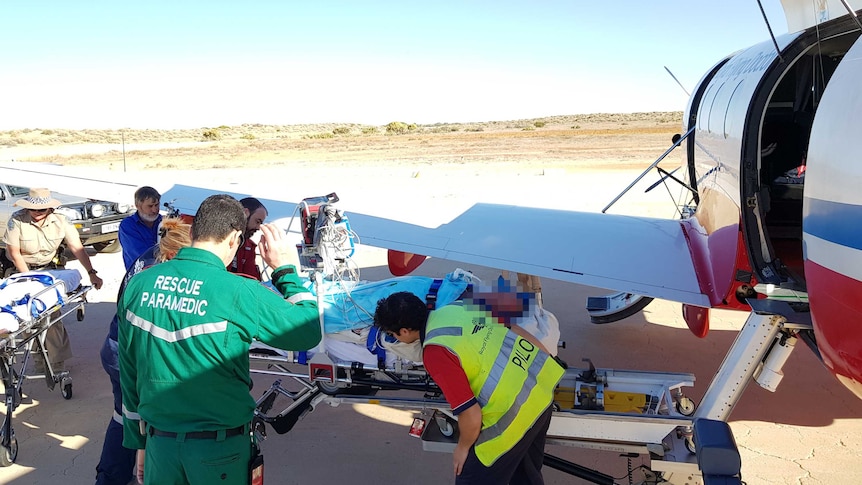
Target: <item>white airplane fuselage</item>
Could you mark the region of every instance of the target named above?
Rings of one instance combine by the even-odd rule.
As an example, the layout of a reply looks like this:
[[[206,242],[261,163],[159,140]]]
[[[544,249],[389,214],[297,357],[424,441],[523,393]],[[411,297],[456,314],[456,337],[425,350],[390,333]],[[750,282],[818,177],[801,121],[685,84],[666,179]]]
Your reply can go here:
[[[712,307],[747,309],[746,299],[770,297],[764,288],[779,288],[801,295],[794,309],[810,313],[816,339],[811,339],[826,366],[850,389],[862,398],[862,232],[858,227],[862,217],[862,173],[857,138],[862,135],[862,43],[858,26],[848,15],[801,31],[776,38],[780,54],[771,40],[736,53],[716,65],[701,80],[685,112],[684,129],[696,128],[683,145],[687,151],[688,183],[697,190],[695,215],[684,222],[702,293],[708,295]],[[698,312],[686,312],[688,324],[699,337],[708,331],[708,318],[692,318]]]

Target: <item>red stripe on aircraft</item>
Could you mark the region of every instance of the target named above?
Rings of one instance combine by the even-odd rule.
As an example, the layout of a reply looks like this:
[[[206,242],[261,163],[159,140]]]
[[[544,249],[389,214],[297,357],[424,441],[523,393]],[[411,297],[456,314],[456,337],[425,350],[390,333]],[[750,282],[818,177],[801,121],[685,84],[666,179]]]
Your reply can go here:
[[[836,376],[839,380],[859,397],[862,398],[862,361],[856,357],[862,354],[862,282],[831,270],[812,261],[805,260],[805,271],[811,312],[818,346],[825,364]]]

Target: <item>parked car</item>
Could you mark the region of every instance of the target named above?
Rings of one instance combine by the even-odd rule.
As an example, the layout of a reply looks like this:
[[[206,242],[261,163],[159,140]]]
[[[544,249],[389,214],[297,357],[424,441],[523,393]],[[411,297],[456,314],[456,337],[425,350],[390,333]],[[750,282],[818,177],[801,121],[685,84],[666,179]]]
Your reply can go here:
[[[136,209],[133,204],[120,204],[111,202],[88,199],[59,193],[52,191],[52,196],[62,204],[55,212],[66,216],[78,230],[81,241],[84,246],[89,246],[99,252],[115,252],[121,249],[118,237],[118,230],[120,222],[126,217],[134,213]],[[21,208],[13,205],[16,201],[29,195],[29,188],[0,183],[0,227],[5,228],[8,221],[12,214]],[[0,265],[6,262],[5,246],[0,235],[0,247],[2,254]]]

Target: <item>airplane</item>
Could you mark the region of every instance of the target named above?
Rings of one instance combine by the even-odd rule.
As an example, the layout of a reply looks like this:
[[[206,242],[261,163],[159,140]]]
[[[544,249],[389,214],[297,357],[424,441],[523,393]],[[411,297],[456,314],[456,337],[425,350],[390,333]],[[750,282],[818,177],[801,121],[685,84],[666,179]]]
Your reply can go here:
[[[862,208],[862,196],[856,195],[860,177],[853,140],[862,124],[857,114],[862,106],[858,88],[862,79],[862,25],[855,10],[862,2],[782,0],[789,33],[732,54],[714,64],[693,90],[683,115],[684,136],[675,137],[674,144],[685,151],[684,175],[678,178],[663,170],[663,179],[673,179],[692,193],[680,221],[479,203],[442,226],[409,226],[378,217],[352,215],[352,226],[363,235],[363,243],[388,248],[392,274],[410,274],[427,256],[472,263],[620,291],[619,295],[637,295],[681,302],[688,327],[699,338],[709,334],[709,308],[773,311],[811,324],[793,333],[809,345],[833,374],[858,397],[862,398],[862,334],[856,326],[862,311],[862,233],[854,229]],[[543,247],[537,248],[535,232],[525,228],[541,228]]]
[[[397,220],[382,210],[350,211],[350,222],[364,244],[390,249],[389,264],[393,274],[409,274],[428,256],[615,290],[623,294],[682,302],[684,317],[693,334],[702,338],[708,335],[710,309],[720,308],[779,315],[789,324],[786,334],[804,341],[843,385],[862,399],[862,333],[858,327],[862,311],[862,232],[854,226],[862,217],[862,165],[856,163],[855,137],[862,131],[862,97],[857,86],[862,85],[862,23],[857,15],[862,1],[826,0],[782,0],[789,32],[727,56],[716,63],[697,83],[684,110],[681,135],[672,143],[685,152],[681,176],[661,170],[662,182],[680,184],[690,195],[677,220],[494,204],[477,204],[443,224],[428,226],[419,221]],[[63,192],[126,201],[141,183],[108,181],[49,166],[27,166],[18,164],[0,166],[0,177],[9,184],[61,186]],[[199,202],[218,188],[161,181],[153,184],[184,213],[193,214]],[[237,185],[231,191],[257,195],[273,194],[266,202],[271,219],[291,217],[297,205],[264,186],[244,191]],[[535,231],[527,228],[542,228],[541,247],[537,247]],[[729,359],[739,358],[741,350],[730,349]],[[727,417],[732,404],[714,413]]]
[[[789,33],[732,54],[718,62],[704,75],[690,96],[683,118],[684,136],[676,136],[673,144],[685,150],[684,176],[677,178],[662,170],[662,178],[676,181],[692,193],[690,203],[682,209],[683,219],[675,221],[515,207],[477,205],[446,225],[431,229],[417,228],[413,238],[385,229],[354,222],[354,228],[374,228],[363,242],[390,248],[389,264],[393,274],[408,274],[428,256],[465,261],[620,291],[617,295],[653,297],[682,302],[686,322],[694,335],[705,338],[709,329],[709,308],[771,310],[812,322],[812,327],[798,332],[837,378],[862,399],[862,334],[857,327],[862,307],[862,233],[854,227],[862,209],[862,196],[856,195],[861,173],[853,140],[862,124],[858,115],[862,102],[858,89],[862,76],[862,24],[853,8],[862,6],[860,2],[783,0]],[[541,227],[544,241],[565,241],[534,252],[531,231],[488,232],[489,227]]]

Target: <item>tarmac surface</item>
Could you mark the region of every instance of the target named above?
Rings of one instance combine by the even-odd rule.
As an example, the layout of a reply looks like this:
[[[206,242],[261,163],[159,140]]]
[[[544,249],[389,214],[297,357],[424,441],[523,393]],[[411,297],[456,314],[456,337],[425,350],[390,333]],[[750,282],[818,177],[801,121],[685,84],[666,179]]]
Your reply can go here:
[[[747,484],[862,484],[862,402],[840,384],[804,345],[798,345],[784,368],[784,379],[774,394],[753,384],[747,388],[729,420],[742,456],[742,477]],[[123,271],[120,253],[93,255],[93,263],[107,283],[102,290],[90,292],[84,321],[65,318],[76,357],[66,362],[73,379],[73,398],[64,400],[57,389],[49,392],[42,379],[25,382],[23,402],[13,414],[13,425],[19,448],[16,464],[0,469],[0,483],[29,484],[93,484],[104,435],[112,410],[111,388],[98,356],[115,308],[116,290]],[[406,484],[417,485],[454,483],[450,454],[423,451],[420,441],[407,434],[415,412],[368,404],[331,407],[322,404],[303,418],[289,433],[280,435],[271,430],[263,445],[266,484]],[[698,381],[685,392],[698,403],[747,315],[731,312],[713,311],[711,333],[704,339],[695,338],[687,329],[677,303],[655,300],[642,312],[620,322],[593,326],[584,308],[587,297],[607,294],[606,290],[543,279],[545,307],[557,315],[566,346],[559,355],[573,367],[583,367],[582,358],[590,358],[597,367],[694,373]],[[615,483],[628,483],[627,469],[649,464],[647,457],[621,458],[618,453],[548,445],[547,452],[615,477]],[[356,259],[362,268],[361,279],[374,280],[389,277],[383,251],[360,247]],[[456,263],[432,259],[419,268],[418,274],[440,276],[460,266]],[[547,484],[589,483],[547,467],[543,473]],[[252,395],[257,398],[275,379],[257,375]],[[497,269],[465,266],[485,281],[497,277]]]

